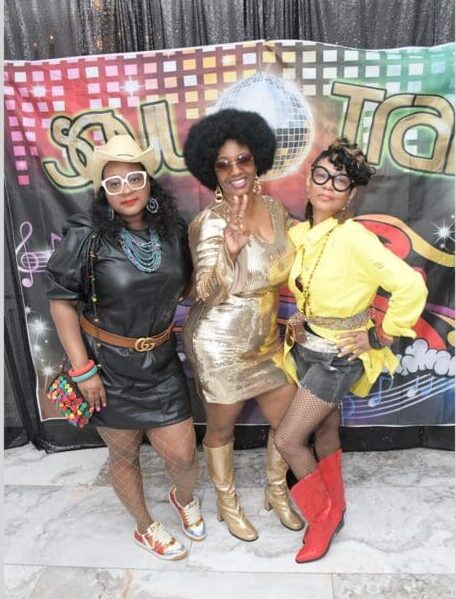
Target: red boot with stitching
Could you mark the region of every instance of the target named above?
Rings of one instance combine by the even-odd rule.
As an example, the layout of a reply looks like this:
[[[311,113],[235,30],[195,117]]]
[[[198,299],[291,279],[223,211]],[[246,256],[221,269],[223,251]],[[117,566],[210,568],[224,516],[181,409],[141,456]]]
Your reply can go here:
[[[346,507],[344,488],[342,473],[342,450],[340,449],[319,461],[318,467],[326,487],[336,509],[340,511],[342,515],[340,524],[338,528],[340,530],[344,523],[344,514]]]
[[[308,524],[305,539],[305,543],[296,556],[296,562],[303,563],[317,560],[324,556],[328,550],[332,539],[337,530],[341,520],[342,512],[336,508],[327,490],[319,469],[318,468],[296,484],[291,490],[291,494],[296,505],[301,512]]]

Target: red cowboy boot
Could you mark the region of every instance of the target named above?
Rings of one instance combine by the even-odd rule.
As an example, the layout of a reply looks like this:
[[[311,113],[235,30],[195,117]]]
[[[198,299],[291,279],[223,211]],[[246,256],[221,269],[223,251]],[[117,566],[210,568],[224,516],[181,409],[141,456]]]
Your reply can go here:
[[[320,460],[318,467],[326,487],[336,509],[340,511],[342,515],[339,527],[337,528],[340,530],[344,524],[344,514],[346,506],[344,491],[344,485],[342,475],[342,450],[340,449],[335,452]]]
[[[295,557],[297,563],[302,563],[318,560],[325,555],[329,548],[332,538],[336,532],[341,519],[341,511],[335,507],[327,490],[319,469],[318,468],[296,484],[291,490],[291,494],[296,505],[306,520],[308,525],[305,537],[305,543]]]

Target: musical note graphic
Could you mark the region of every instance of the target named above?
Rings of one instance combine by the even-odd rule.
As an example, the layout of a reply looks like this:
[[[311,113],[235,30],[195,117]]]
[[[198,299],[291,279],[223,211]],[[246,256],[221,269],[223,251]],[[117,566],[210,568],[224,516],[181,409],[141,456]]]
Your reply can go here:
[[[25,275],[21,278],[21,282],[24,287],[29,288],[33,286],[34,278],[34,274],[43,272],[47,263],[55,248],[56,242],[60,241],[61,237],[54,233],[50,233],[51,248],[46,250],[30,251],[27,248],[27,244],[33,235],[33,226],[28,220],[20,224],[19,230],[21,241],[15,249],[16,260],[19,272]]]
[[[369,407],[376,407],[382,402],[382,398],[386,396],[386,392],[393,386],[393,380],[391,376],[387,376],[381,375],[378,382],[378,390],[374,393],[370,394],[367,403]],[[385,380],[387,383],[386,385]]]
[[[413,398],[418,394],[419,390],[419,388],[420,376],[417,376],[411,387],[407,390],[406,395],[409,398]]]
[[[398,412],[445,392],[454,389],[455,383],[453,377],[436,377],[429,374],[427,375],[419,375],[414,380],[395,386],[390,385],[388,389],[384,390],[382,388],[381,402],[377,402],[377,393],[370,394],[367,398],[357,398],[353,397],[354,408],[350,404],[350,417],[347,416],[347,420],[355,421],[359,420],[363,421],[367,419],[374,418]]]

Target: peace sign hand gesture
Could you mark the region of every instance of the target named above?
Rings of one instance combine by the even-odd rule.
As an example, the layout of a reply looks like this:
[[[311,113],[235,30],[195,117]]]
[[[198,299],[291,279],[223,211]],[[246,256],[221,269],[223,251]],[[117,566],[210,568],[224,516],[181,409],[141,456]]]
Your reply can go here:
[[[249,232],[245,230],[244,222],[244,218],[248,200],[247,194],[244,194],[241,199],[237,196],[233,196],[233,199],[231,209],[231,215],[227,225],[224,230],[225,243],[231,258],[235,261],[239,253],[248,242]]]

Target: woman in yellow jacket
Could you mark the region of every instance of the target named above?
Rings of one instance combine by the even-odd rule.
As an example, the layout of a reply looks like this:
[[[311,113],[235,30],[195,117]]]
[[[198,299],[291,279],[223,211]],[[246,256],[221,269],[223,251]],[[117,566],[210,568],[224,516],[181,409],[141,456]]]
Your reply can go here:
[[[298,390],[276,433],[275,444],[289,464],[298,481],[290,492],[307,522],[303,545],[296,556],[297,563],[313,561],[322,557],[327,551],[333,536],[342,525],[345,506],[339,432],[339,407],[345,394],[350,390],[364,397],[383,369],[393,373],[398,362],[389,347],[396,336],[416,337],[412,327],[422,313],[427,293],[422,277],[381,243],[376,236],[360,224],[348,218],[347,209],[359,186],[367,184],[374,171],[357,145],[342,138],[337,140],[318,156],[312,166],[308,184],[309,201],[306,210],[306,221],[290,228],[289,235],[296,252],[289,278],[289,287],[295,296],[298,311],[289,320],[285,347],[285,363],[288,373],[298,383]],[[379,286],[390,293],[389,306],[381,326],[375,326],[369,318],[369,310]],[[315,453],[307,446],[311,433],[315,433]]]

